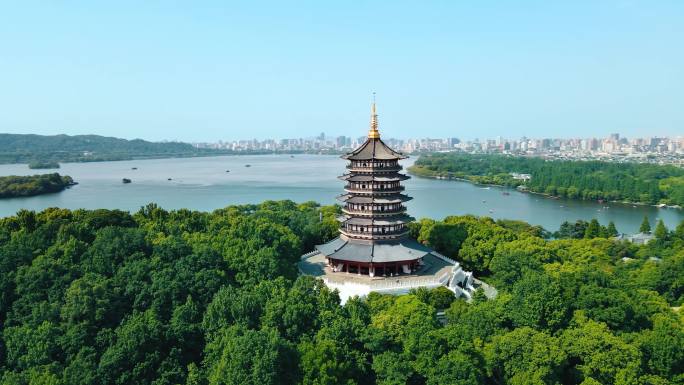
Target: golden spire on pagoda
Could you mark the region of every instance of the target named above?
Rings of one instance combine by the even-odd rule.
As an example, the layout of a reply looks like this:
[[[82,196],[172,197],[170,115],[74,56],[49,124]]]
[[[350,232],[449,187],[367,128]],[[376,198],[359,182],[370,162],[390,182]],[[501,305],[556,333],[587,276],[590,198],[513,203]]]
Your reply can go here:
[[[371,139],[378,139],[380,138],[380,134],[378,130],[378,122],[376,110],[375,96],[375,92],[373,92],[373,101],[371,107],[371,112],[370,129],[368,134],[368,138]]]

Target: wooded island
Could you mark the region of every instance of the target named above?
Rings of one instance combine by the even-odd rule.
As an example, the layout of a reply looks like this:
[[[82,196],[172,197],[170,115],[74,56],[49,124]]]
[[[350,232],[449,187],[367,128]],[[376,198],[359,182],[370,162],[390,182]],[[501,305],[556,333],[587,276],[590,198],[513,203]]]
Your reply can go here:
[[[7,198],[33,196],[42,194],[59,192],[76,183],[73,180],[70,176],[62,176],[57,173],[28,176],[4,176],[0,177],[0,198]]]

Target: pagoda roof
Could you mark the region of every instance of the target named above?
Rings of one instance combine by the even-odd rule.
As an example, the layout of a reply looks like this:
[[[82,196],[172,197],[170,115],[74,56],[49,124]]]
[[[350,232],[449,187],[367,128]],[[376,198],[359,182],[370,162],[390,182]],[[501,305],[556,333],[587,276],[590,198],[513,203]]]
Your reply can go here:
[[[340,158],[351,160],[396,160],[409,158],[407,156],[395,151],[388,146],[379,138],[368,138],[363,144],[353,151],[340,157]]]
[[[319,252],[330,258],[347,261],[362,262],[373,262],[377,263],[407,261],[415,260],[423,257],[431,253],[431,249],[410,238],[406,238],[399,240],[377,241],[379,240],[371,241],[352,239],[345,239],[338,237],[327,243],[315,247]]]
[[[353,182],[374,181],[385,182],[398,181],[402,181],[411,178],[406,175],[402,174],[396,174],[388,176],[384,175],[383,176],[368,174],[346,174],[337,178],[344,180]]]
[[[392,194],[380,196],[362,196],[350,194],[343,194],[337,197],[338,200],[350,203],[357,203],[361,204],[366,203],[378,203],[382,204],[391,203],[399,203],[408,201],[413,198],[403,194]]]
[[[393,225],[405,223],[409,222],[414,220],[415,218],[405,214],[394,215],[396,216],[382,217],[371,218],[363,217],[355,217],[343,216],[341,221],[348,224],[368,226],[373,225]]]

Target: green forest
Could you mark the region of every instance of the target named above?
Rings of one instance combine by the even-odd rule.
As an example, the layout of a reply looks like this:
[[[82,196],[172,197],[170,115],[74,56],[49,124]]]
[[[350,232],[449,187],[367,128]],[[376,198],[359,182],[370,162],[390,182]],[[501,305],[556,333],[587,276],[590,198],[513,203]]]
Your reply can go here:
[[[144,158],[175,157],[201,156],[221,154],[225,152],[211,149],[199,149],[187,143],[173,142],[151,142],[139,139],[130,140],[94,135],[57,135],[49,136],[30,134],[0,134],[0,163],[19,163],[50,164],[56,162],[79,162],[124,160]]]
[[[28,176],[0,176],[0,198],[7,198],[29,196],[59,192],[74,184],[73,179],[69,176],[62,176],[57,173]]]
[[[58,162],[52,161],[35,161],[28,164],[29,169],[55,169],[60,168],[60,164]]]
[[[60,162],[87,162],[110,161],[155,158],[170,158],[250,154],[248,155],[271,154],[275,152],[268,150],[252,150],[236,151],[228,149],[197,148],[191,144],[180,142],[152,142],[139,139],[130,140],[96,135],[57,135],[49,136],[30,134],[0,134],[0,164],[15,163],[25,163],[37,165],[53,165]],[[337,153],[336,151],[324,150],[317,150],[313,152]],[[306,151],[286,151],[286,153],[302,153]]]
[[[447,289],[420,290],[401,296],[372,294],[366,299],[351,299],[342,307],[338,295],[313,278],[298,276],[295,264],[303,252],[336,235],[338,207],[283,201],[230,207],[209,213],[186,210],[167,211],[151,203],[132,214],[116,210],[84,210],[48,209],[38,213],[24,210],[0,220],[0,364],[2,385],[148,384],[152,385],[397,384],[506,384],[659,385],[684,383],[684,322],[679,308],[684,300],[684,225],[656,232],[657,239],[644,247],[612,241],[605,232],[585,232],[580,239],[546,240],[543,229],[520,222],[467,216],[415,222],[411,228],[412,236],[461,262],[499,290],[497,298],[489,300],[478,290],[470,303],[456,298]]]
[[[521,157],[501,155],[480,155],[456,153],[436,153],[422,155],[408,171],[419,176],[454,178],[461,178],[477,183],[517,187],[522,185],[529,191],[571,199],[621,201],[649,204],[664,204],[684,206],[684,169],[676,166],[638,163],[622,163],[595,161],[572,161],[546,160],[535,157]],[[522,173],[531,175],[531,179],[525,182],[513,178],[510,173]]]

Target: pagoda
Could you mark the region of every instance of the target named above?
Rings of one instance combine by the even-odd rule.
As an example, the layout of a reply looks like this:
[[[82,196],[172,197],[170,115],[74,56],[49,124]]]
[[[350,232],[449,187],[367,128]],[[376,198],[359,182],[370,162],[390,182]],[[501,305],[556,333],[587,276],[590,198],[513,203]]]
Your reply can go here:
[[[348,160],[347,173],[339,177],[346,182],[343,194],[337,197],[343,204],[339,237],[325,244],[316,246],[316,250],[325,255],[334,272],[347,272],[373,276],[377,275],[390,276],[401,274],[410,274],[418,269],[422,258],[431,250],[408,238],[408,224],[415,219],[407,215],[404,203],[412,199],[403,193],[404,187],[401,182],[410,178],[400,172],[402,168],[399,161],[408,157],[393,150],[382,141],[378,129],[378,121],[375,102],[371,107],[370,131],[364,143],[355,150],[341,157]]]
[[[401,182],[410,178],[401,172],[402,167],[399,161],[409,157],[394,150],[382,141],[378,129],[378,118],[374,100],[371,106],[370,128],[367,139],[355,150],[342,156],[347,162],[347,173],[338,177],[345,182],[344,191],[338,198],[342,203],[342,215],[338,219],[340,223],[339,236],[327,243],[315,246],[315,250],[302,256],[299,268],[302,273],[322,278],[328,286],[339,289],[343,298],[355,295],[364,295],[372,291],[382,291],[398,293],[417,287],[447,286],[458,294],[468,295],[472,288],[472,274],[462,270],[459,263],[421,244],[410,237],[408,225],[415,219],[407,214],[405,203],[413,198],[404,194],[405,189]],[[384,283],[390,277],[398,278]]]

